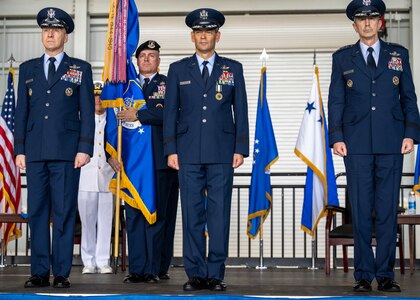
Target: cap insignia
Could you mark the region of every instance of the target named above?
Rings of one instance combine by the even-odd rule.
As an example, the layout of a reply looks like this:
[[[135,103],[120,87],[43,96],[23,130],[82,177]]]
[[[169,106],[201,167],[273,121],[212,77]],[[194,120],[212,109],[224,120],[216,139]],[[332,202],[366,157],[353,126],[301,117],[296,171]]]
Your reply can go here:
[[[152,49],[156,47],[155,42],[153,41],[149,41],[148,46],[148,47]]]
[[[51,8],[47,11],[47,17],[51,19],[55,18],[55,10]]]
[[[202,10],[200,13],[200,18],[204,20],[206,20],[208,17],[208,12],[206,10]]]
[[[363,0],[363,5],[366,6],[370,6],[371,4],[371,0]]]

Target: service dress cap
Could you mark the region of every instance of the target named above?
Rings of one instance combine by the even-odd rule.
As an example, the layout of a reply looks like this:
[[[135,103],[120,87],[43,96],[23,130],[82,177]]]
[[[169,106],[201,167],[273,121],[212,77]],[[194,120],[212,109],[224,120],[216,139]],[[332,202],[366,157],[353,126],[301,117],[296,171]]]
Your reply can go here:
[[[381,0],[352,0],[347,7],[346,12],[347,17],[351,20],[354,20],[355,17],[378,17],[384,15],[385,11],[386,11],[386,7],[385,3]]]
[[[143,50],[154,50],[159,52],[160,46],[156,41],[152,40],[148,40],[146,41],[140,45],[139,46],[136,51],[135,56],[137,58]]]
[[[94,81],[94,95],[100,95],[102,91],[103,87],[103,82],[101,81]]]
[[[185,22],[187,26],[194,30],[211,30],[220,28],[224,24],[225,20],[224,15],[220,12],[214,9],[208,8],[201,8],[193,11],[189,13],[186,17]]]
[[[67,34],[71,33],[74,29],[74,23],[72,17],[68,13],[61,9],[53,7],[47,7],[40,10],[37,16],[37,22],[40,27],[43,28],[53,27],[58,28],[65,28]]]

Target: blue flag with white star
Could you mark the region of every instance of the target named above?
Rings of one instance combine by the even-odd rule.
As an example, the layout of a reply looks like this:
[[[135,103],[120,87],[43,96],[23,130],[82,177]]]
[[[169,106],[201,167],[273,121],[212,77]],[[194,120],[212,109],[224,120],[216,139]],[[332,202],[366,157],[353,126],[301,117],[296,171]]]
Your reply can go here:
[[[264,66],[261,71],[261,75],[259,93],[256,122],[255,136],[253,158],[253,164],[251,181],[249,199],[247,235],[254,239],[261,230],[263,224],[271,209],[272,203],[272,193],[270,177],[270,168],[278,159],[278,152],[267,100],[266,95],[266,69]]]
[[[152,130],[151,125],[143,125],[138,121],[133,122],[122,122],[122,166],[120,188],[120,194],[125,203],[141,211],[147,221],[151,224],[156,223],[156,206],[154,169],[152,147]],[[134,0],[125,1],[118,1],[118,13],[121,13],[121,18],[116,18],[121,21],[120,27],[126,26],[127,30],[116,30],[117,35],[115,41],[121,40],[118,34],[127,34],[125,54],[126,69],[119,66],[111,66],[111,70],[126,70],[126,76],[119,77],[127,77],[125,82],[116,82],[106,81],[101,96],[103,106],[107,108],[106,139],[106,151],[114,158],[118,158],[118,121],[116,115],[120,109],[127,107],[135,107],[139,109],[147,109],[140,83],[131,59],[139,40],[139,33],[138,12]],[[116,175],[114,175],[109,186],[112,193],[116,194],[117,188]],[[124,22],[125,14],[127,12],[127,18]]]
[[[318,223],[325,214],[325,209],[326,205],[339,205],[334,169],[331,151],[328,141],[327,126],[320,90],[318,67],[315,66],[311,94],[305,110],[294,152],[300,158],[307,164],[307,173],[302,214],[301,229],[313,237]]]

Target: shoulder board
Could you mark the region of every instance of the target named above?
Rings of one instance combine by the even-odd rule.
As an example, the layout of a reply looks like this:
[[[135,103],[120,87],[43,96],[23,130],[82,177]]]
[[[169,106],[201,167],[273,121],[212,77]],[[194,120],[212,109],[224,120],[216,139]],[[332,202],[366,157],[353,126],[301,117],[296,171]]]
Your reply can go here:
[[[71,62],[71,66],[77,65],[75,66],[82,65],[89,65],[90,67],[90,63],[84,60],[72,57],[70,57]]]
[[[235,63],[240,64],[240,62],[236,60],[222,56],[219,56],[221,59],[231,62]]]
[[[352,45],[354,44],[351,44],[344,46],[335,51],[334,54],[342,51],[346,49],[348,49],[354,46]]]
[[[407,49],[405,47],[397,43],[390,42],[386,42],[386,44],[390,46],[399,47],[405,49]]]
[[[166,76],[162,74],[158,73],[159,74],[156,74],[160,76],[157,76],[158,81],[165,82],[166,82],[167,76]]]
[[[25,61],[21,64],[25,64],[33,62],[38,60],[40,58],[33,58],[31,59],[30,59],[26,61]]]

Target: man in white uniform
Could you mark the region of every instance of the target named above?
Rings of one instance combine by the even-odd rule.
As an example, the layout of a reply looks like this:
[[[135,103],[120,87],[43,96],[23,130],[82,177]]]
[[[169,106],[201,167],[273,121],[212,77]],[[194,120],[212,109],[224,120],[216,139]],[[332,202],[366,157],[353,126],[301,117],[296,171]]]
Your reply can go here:
[[[111,167],[106,161],[104,146],[104,132],[106,121],[106,112],[102,105],[100,97],[103,85],[100,81],[94,82],[95,105],[95,129],[94,154],[89,164],[85,165],[81,170],[79,186],[78,205],[79,212],[82,225],[81,248],[81,256],[84,267],[82,271],[83,274],[101,273],[106,274],[112,273],[112,269],[109,265],[111,238],[113,211],[113,198],[112,194],[109,190],[109,184],[114,172]]]

